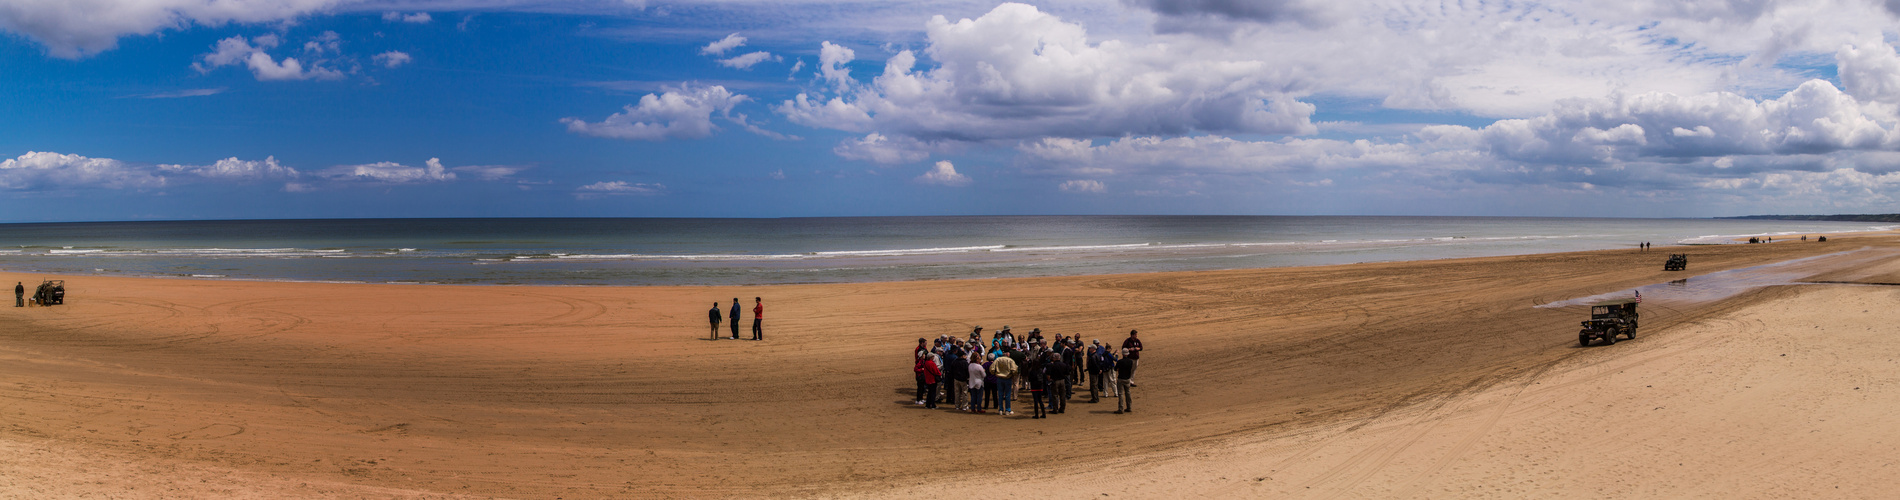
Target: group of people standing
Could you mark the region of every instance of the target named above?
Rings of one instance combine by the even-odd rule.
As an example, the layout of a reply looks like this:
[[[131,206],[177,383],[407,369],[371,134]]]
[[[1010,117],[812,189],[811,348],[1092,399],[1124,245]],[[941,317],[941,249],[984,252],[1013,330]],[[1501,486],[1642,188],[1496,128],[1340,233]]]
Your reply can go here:
[[[752,309],[753,319],[751,326],[752,340],[762,340],[762,320],[764,307],[761,297],[755,297],[755,304]],[[739,298],[734,297],[730,309],[730,339],[739,340],[739,331],[742,311]],[[709,314],[709,318],[711,325],[711,340],[718,340],[721,331],[720,327],[722,320],[725,316],[722,314],[719,302],[714,302]]]
[[[914,351],[916,388],[915,404],[934,409],[941,403],[955,406],[957,410],[982,414],[994,408],[1000,416],[1013,416],[1019,387],[1026,389],[1033,406],[1032,419],[1065,412],[1076,386],[1087,386],[1090,403],[1098,403],[1103,396],[1117,398],[1117,414],[1132,412],[1130,389],[1137,386],[1132,380],[1142,348],[1137,331],[1132,330],[1118,349],[1095,340],[1083,345],[1079,335],[1055,335],[1053,342],[1044,339],[1039,328],[1018,339],[1006,325],[984,343],[981,327],[976,327],[966,339],[943,334],[933,342],[921,337]]]

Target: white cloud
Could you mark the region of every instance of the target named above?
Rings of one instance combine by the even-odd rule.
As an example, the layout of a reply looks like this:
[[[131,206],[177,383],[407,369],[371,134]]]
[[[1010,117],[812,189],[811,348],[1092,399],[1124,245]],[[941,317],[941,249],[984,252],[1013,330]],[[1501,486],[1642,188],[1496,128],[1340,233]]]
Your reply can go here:
[[[575,196],[582,199],[586,199],[604,196],[639,195],[654,195],[663,194],[667,188],[662,184],[632,183],[624,181],[603,181],[582,186],[576,189]]]
[[[474,176],[482,181],[492,181],[510,178],[521,171],[526,170],[528,167],[494,165],[476,165],[449,168],[449,170]]]
[[[957,172],[950,161],[938,161],[931,170],[915,179],[919,183],[958,187],[970,185],[972,181],[969,177]]]
[[[1255,61],[1217,55],[1196,57],[1177,54],[1166,44],[1133,44],[1116,41],[1092,42],[1083,28],[1027,5],[1004,3],[980,18],[950,22],[940,16],[928,22],[925,53],[937,66],[918,71],[918,55],[906,49],[887,59],[883,73],[862,86],[843,65],[855,57],[850,49],[825,42],[821,47],[820,75],[839,92],[829,98],[801,93],[776,109],[798,124],[851,131],[872,131],[919,138],[967,141],[1027,139],[1046,136],[1081,137],[1218,132],[1301,134],[1316,132],[1309,118],[1315,108],[1286,93],[1282,82],[1273,81],[1283,70]]]
[[[168,179],[122,161],[106,158],[92,158],[79,155],[50,152],[29,152],[16,158],[0,161],[0,189],[17,190],[77,189],[93,188],[145,190],[165,187]]]
[[[135,97],[146,99],[162,99],[209,96],[219,94],[228,89],[219,86],[218,88],[210,88],[190,89],[141,95]]]
[[[1899,144],[1891,119],[1882,124],[1885,113],[1865,108],[1859,101],[1823,80],[1810,80],[1776,99],[1756,100],[1726,92],[1684,96],[1662,93],[1567,101],[1543,116],[1526,119],[1501,120],[1464,137],[1481,141],[1473,146],[1505,159],[1538,163],[1604,163],[1651,158],[1683,158],[1740,155],[1779,155],[1825,153],[1843,150],[1890,149]]]
[[[737,69],[748,69],[752,66],[767,60],[776,61],[783,60],[779,57],[764,51],[758,51],[717,61],[720,65]]]
[[[704,55],[712,55],[716,56],[723,55],[730,50],[746,44],[747,38],[736,33],[732,33],[724,38],[713,42],[700,49],[700,53]]]
[[[430,158],[423,167],[412,167],[389,161],[358,165],[349,165],[334,167],[321,172],[322,176],[338,181],[356,181],[395,184],[454,181],[458,176],[444,167],[438,159]]]
[[[339,34],[334,31],[324,31],[320,35],[305,43],[303,47],[306,52],[317,55],[321,55],[327,52],[332,54],[340,52],[341,38]]]
[[[420,24],[425,24],[431,22],[432,18],[430,14],[426,12],[418,12],[410,14],[404,14],[392,11],[383,13],[382,19],[387,22],[402,22]]]
[[[168,29],[181,29],[194,25],[215,27],[231,23],[256,23],[287,20],[347,3],[349,0],[11,0],[0,4],[0,28],[24,35],[44,45],[50,55],[63,58],[77,58],[115,48],[119,37],[130,35],[145,35]]]
[[[836,86],[839,91],[847,90],[854,81],[849,75],[850,69],[844,66],[855,58],[855,51],[841,45],[835,45],[825,40],[821,45],[819,63],[819,70],[822,78]]]
[[[862,138],[845,140],[833,149],[834,154],[850,160],[867,161],[887,165],[920,162],[929,157],[932,147],[917,140],[906,137],[890,138],[877,133],[871,133]]]
[[[280,39],[275,35],[266,35],[252,38],[248,43],[241,35],[220,40],[213,48],[212,52],[200,56],[200,61],[193,64],[193,68],[202,73],[224,66],[244,63],[259,81],[283,80],[334,79],[343,77],[343,73],[337,70],[313,65],[306,69],[302,62],[293,57],[285,57],[281,62],[274,59],[264,51],[279,45]]]
[[[711,121],[711,113],[729,114],[734,106],[749,99],[745,95],[732,93],[722,86],[706,86],[688,83],[676,88],[670,88],[657,95],[649,94],[641,98],[638,104],[626,106],[622,112],[611,115],[601,122],[593,123],[577,118],[570,117],[561,119],[571,133],[618,139],[658,141],[670,139],[695,139],[709,137],[716,128]]]
[[[273,179],[295,179],[301,174],[293,168],[283,166],[272,156],[262,160],[243,160],[233,157],[217,161],[210,165],[195,166],[189,165],[163,164],[156,166],[160,171],[176,173],[187,173],[207,178],[243,181]]]
[[[1102,182],[1095,180],[1069,180],[1062,183],[1058,186],[1059,190],[1065,192],[1092,193],[1103,193],[1107,190],[1105,186]]]
[[[388,68],[396,68],[412,61],[412,57],[408,53],[397,51],[390,51],[378,54],[372,57],[373,61]]]

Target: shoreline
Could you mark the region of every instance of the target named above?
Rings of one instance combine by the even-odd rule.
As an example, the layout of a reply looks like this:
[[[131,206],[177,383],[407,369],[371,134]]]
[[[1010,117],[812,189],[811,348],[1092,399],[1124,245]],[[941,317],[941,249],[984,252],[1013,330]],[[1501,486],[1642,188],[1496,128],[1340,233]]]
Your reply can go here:
[[[1298,451],[1306,438],[1460,401],[1581,358],[1610,360],[1742,308],[1770,303],[1783,294],[1764,289],[1698,308],[1645,303],[1642,338],[1613,346],[1575,348],[1578,307],[1538,309],[1537,304],[1866,246],[1900,249],[1900,238],[1869,235],[1798,245],[1696,246],[1687,274],[1660,271],[1668,247],[1306,267],[1025,278],[761,286],[425,286],[79,277],[69,281],[66,306],[0,310],[0,376],[12,381],[0,394],[17,403],[0,428],[0,446],[22,446],[44,459],[0,460],[0,476],[35,478],[19,487],[70,495],[97,491],[61,469],[63,453],[107,457],[83,463],[131,485],[149,482],[179,489],[172,496],[214,496],[215,488],[166,479],[164,467],[251,478],[214,487],[328,496],[682,496],[832,495],[901,491],[907,471],[929,471],[948,485],[1038,463],[1066,471],[1109,462],[1156,474],[1190,464],[1250,482],[1241,469],[1195,461],[1249,442]],[[1045,421],[927,411],[910,405],[909,348],[917,338],[1007,325],[1115,342],[1136,328],[1147,345],[1133,415],[1107,415],[1112,399]],[[765,296],[766,342],[706,341],[705,300]],[[1021,447],[1022,455],[941,470],[945,450]],[[1187,494],[1247,496],[1212,477],[1161,484]],[[1884,261],[1834,278],[1891,283],[1900,265]],[[1109,482],[1115,491],[1151,491],[1138,484]],[[1339,443],[1376,436],[1352,430]],[[339,489],[297,489],[297,480]],[[1376,443],[1344,453],[1375,453]]]
[[[1231,272],[1279,269],[1317,268],[1375,264],[1413,263],[1468,259],[1501,258],[1576,253],[1628,251],[1634,247],[1583,250],[1538,252],[1467,257],[1451,257],[1258,267],[1161,271],[1141,271],[1121,273],[945,278],[924,278],[904,280],[770,283],[743,285],[711,284],[567,284],[545,283],[444,283],[438,282],[314,280],[214,277],[171,275],[72,274],[14,270],[0,267],[0,274],[43,276],[47,279],[91,279],[98,278],[260,283],[434,286],[600,288],[625,288],[674,287],[686,288],[804,286],[957,281],[1104,277],[1176,273]],[[1644,252],[1657,252],[1675,248],[1687,249],[1746,244],[1747,234],[1721,243],[1675,243],[1649,249]],[[1890,230],[1801,233],[1812,236],[1842,237],[1900,235],[1900,229]],[[1757,243],[1815,243],[1811,241],[1793,240]]]

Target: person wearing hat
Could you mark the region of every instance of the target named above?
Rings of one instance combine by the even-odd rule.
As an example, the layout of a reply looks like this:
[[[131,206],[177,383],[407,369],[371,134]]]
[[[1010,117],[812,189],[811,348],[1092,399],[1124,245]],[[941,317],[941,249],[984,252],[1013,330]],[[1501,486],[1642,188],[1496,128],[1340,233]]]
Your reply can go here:
[[[708,340],[716,340],[720,329],[720,323],[724,316],[719,308],[719,303],[715,301],[709,313],[709,318],[711,326],[711,338]]]

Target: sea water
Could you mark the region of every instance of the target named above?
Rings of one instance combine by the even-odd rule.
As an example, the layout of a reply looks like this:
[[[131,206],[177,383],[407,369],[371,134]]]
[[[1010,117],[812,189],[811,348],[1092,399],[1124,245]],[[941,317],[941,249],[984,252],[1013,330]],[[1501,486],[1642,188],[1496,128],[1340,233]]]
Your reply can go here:
[[[46,273],[258,280],[465,284],[629,285],[713,285],[961,279],[1279,267],[1508,255],[1634,247],[1638,244],[1722,244],[1756,235],[1788,240],[1804,235],[1892,229],[1890,225],[1853,222],[1746,220],[1462,217],[1240,216],[984,216],[737,219],[402,219],[177,221],[0,224],[0,269]]]

